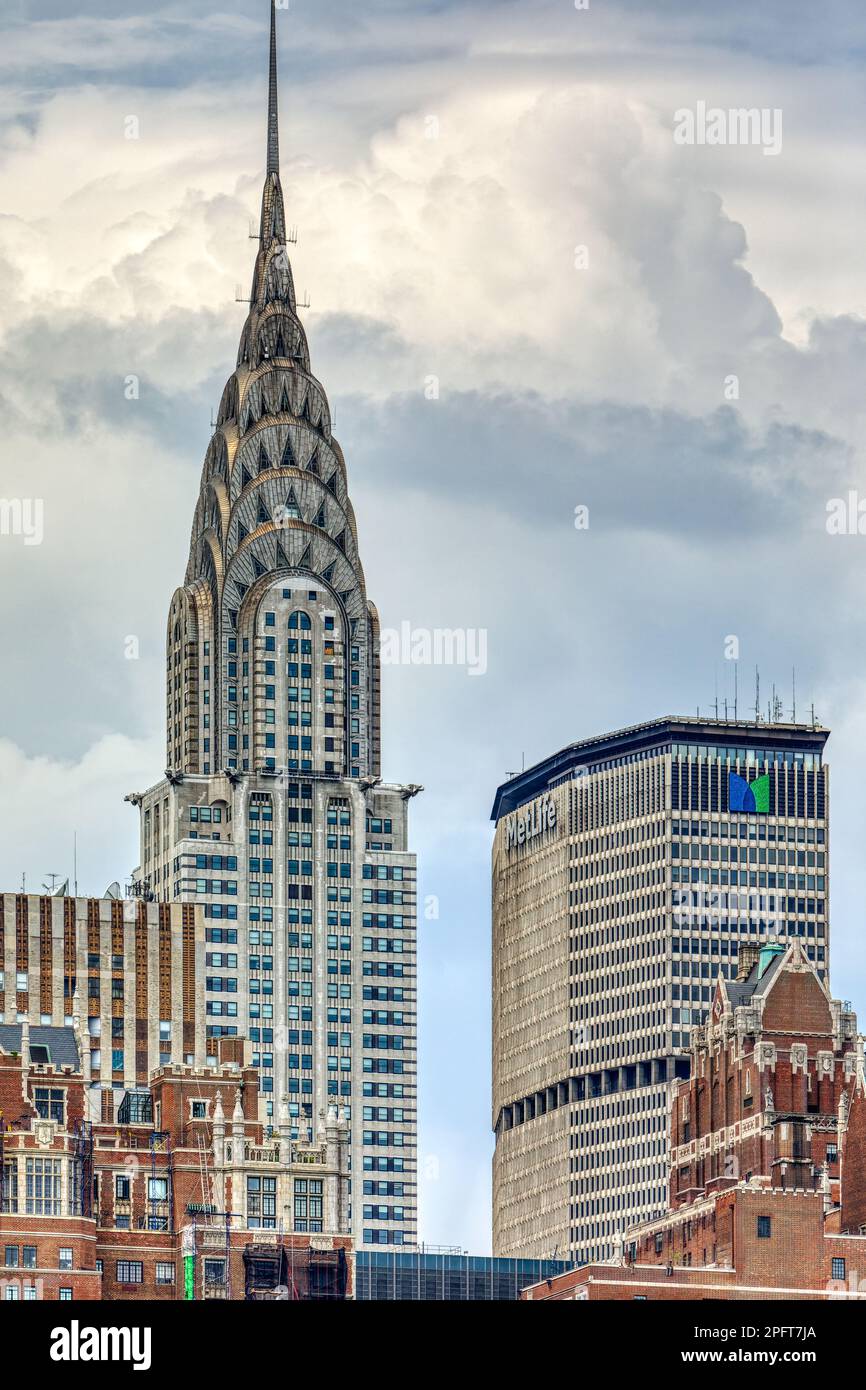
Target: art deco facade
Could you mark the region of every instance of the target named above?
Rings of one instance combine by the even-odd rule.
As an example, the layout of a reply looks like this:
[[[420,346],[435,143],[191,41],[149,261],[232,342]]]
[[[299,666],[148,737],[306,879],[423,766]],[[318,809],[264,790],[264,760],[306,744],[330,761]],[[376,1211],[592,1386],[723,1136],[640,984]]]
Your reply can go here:
[[[161,900],[203,904],[207,931],[206,1010],[209,1037],[244,1033],[252,1039],[261,1076],[264,1121],[271,1119],[285,1096],[297,1135],[310,1135],[320,1113],[337,1100],[350,1113],[353,1231],[361,1244],[401,1244],[415,1240],[416,1046],[415,1021],[415,859],[408,851],[407,803],[418,787],[384,783],[380,774],[379,619],[366,591],[343,454],[332,432],[326,391],[311,372],[307,338],[297,312],[279,170],[275,20],[272,3],[268,148],[257,257],[235,371],[225,387],[203,469],[185,581],[171,602],[167,635],[167,770],[163,781],[135,799],[141,810],[141,862],[136,878],[139,893]]]
[[[146,1085],[155,1069],[168,1064],[204,1066],[208,1051],[205,1027],[205,935],[203,910],[193,905],[5,893],[0,896],[0,1023],[58,1029],[76,1024],[86,1039],[81,1066],[87,1082],[87,1119],[112,1122],[126,1091]]]
[[[716,978],[736,976],[738,947],[773,932],[783,942],[796,935],[822,978],[828,972],[828,771],[821,756],[829,731],[809,726],[689,719],[663,719],[573,745],[499,787],[494,807],[493,888],[493,994],[494,1254],[537,1258],[568,1255],[578,1261],[606,1259],[619,1232],[664,1211],[667,1197],[667,1106],[670,1084],[687,1073],[691,1033],[707,1012]]]

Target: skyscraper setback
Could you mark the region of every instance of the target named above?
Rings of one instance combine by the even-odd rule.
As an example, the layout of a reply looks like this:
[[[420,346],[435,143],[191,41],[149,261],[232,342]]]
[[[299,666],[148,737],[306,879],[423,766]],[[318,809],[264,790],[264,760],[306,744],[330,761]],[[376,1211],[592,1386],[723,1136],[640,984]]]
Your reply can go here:
[[[414,1243],[416,1227],[415,858],[408,850],[408,801],[420,788],[381,781],[379,619],[366,591],[343,455],[332,432],[326,392],[311,372],[307,339],[297,312],[280,178],[275,5],[272,0],[266,173],[256,263],[236,368],[226,385],[204,463],[185,580],[172,599],[167,628],[167,765],[164,780],[134,799],[141,811],[141,862],[135,876],[137,892],[160,901],[194,901],[205,906],[207,944],[205,993],[208,1037],[246,1033],[253,1041],[267,1123],[287,1104],[294,1135],[312,1136],[319,1114],[338,1103],[351,1123],[353,1233],[362,1246]]]
[[[687,1075],[692,1028],[705,1020],[716,978],[735,979],[739,950],[772,936],[784,943],[796,936],[824,982],[829,970],[828,770],[822,757],[829,730],[811,725],[667,717],[571,745],[500,786],[493,809],[493,999],[494,1255],[533,1258],[557,1252],[581,1262],[607,1259],[628,1227],[662,1213],[666,1206],[668,1101],[671,1082]]]

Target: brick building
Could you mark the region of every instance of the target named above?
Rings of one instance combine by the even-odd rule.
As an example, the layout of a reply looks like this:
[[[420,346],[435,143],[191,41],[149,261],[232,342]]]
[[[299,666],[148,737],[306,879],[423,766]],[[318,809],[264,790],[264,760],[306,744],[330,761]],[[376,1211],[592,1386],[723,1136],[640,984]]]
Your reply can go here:
[[[643,1299],[866,1298],[866,1082],[862,1044],[851,1008],[833,999],[797,940],[786,949],[776,944],[741,950],[737,979],[718,979],[706,1024],[693,1031],[690,1078],[671,1086],[669,1208],[665,1215],[621,1234],[612,1262],[584,1266],[523,1291],[526,1299]]]
[[[82,1057],[86,1048],[79,1028],[32,1027],[26,1022],[0,1027],[0,1298],[10,1301],[43,1299],[344,1298],[351,1287],[347,1121],[333,1107],[321,1117],[315,1142],[293,1140],[285,1102],[276,1127],[266,1131],[258,1118],[258,1071],[251,1065],[249,1044],[242,1038],[221,1039],[215,1066],[167,1065],[154,1072],[149,1087],[126,1091],[114,1122],[88,1121]]]

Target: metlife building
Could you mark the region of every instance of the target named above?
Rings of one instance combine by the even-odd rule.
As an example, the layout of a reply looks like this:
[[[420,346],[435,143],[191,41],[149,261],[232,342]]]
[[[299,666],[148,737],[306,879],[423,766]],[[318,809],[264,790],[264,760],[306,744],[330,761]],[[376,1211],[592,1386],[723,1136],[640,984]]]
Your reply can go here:
[[[493,956],[493,1250],[496,1257],[609,1259],[626,1229],[665,1210],[669,1082],[688,1073],[691,1027],[703,1020],[717,975],[735,979],[739,946],[797,936],[824,979],[829,969],[828,769],[822,758],[829,731],[816,725],[670,717],[575,743],[501,785],[495,796],[492,872]]]

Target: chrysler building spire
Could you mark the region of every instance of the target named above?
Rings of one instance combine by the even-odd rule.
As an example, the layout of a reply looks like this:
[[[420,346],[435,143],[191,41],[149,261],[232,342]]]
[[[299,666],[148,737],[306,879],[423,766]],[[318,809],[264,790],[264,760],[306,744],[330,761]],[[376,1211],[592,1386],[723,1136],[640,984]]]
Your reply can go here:
[[[276,0],[271,0],[270,60],[269,83],[267,173],[279,175],[279,138],[278,93],[276,31]]]

